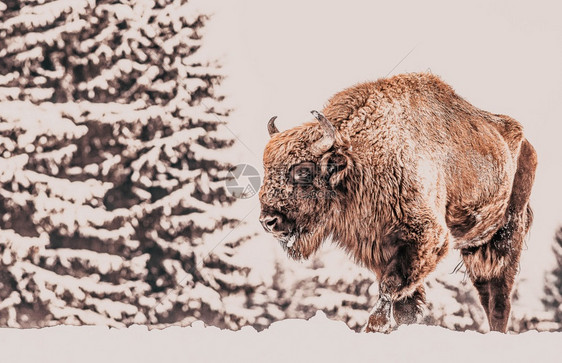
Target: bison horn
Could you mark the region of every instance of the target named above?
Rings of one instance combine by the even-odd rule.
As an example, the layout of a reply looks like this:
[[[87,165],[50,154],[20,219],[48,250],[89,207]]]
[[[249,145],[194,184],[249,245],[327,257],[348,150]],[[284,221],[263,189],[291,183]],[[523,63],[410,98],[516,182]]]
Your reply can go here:
[[[332,123],[322,114],[314,110],[315,111],[310,111],[313,115],[319,122],[323,131],[324,136],[312,145],[312,150],[314,154],[319,155],[323,154],[332,147],[336,139],[336,135],[337,131]]]
[[[267,128],[270,136],[272,136],[277,133],[279,132],[279,131],[275,125],[274,123],[277,117],[278,116],[274,116],[268,121]]]

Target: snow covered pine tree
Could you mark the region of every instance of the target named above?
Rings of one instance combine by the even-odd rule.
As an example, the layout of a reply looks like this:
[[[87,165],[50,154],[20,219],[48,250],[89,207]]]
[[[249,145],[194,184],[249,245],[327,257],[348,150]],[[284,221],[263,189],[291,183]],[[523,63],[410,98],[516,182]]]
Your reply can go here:
[[[134,323],[154,325],[174,323],[186,325],[198,318],[214,325],[232,328],[255,322],[244,308],[253,288],[247,284],[248,267],[236,263],[235,249],[247,239],[241,229],[228,232],[240,222],[231,205],[233,201],[223,187],[229,164],[225,150],[233,143],[222,122],[228,115],[214,89],[221,77],[220,70],[198,51],[202,42],[200,31],[207,18],[186,1],[1,0],[0,13],[0,326],[25,327],[54,325],[59,323],[125,326]]]
[[[562,227],[560,227],[556,233],[553,245],[553,250],[557,263],[557,267],[553,270],[551,274],[547,275],[546,290],[546,295],[544,303],[547,310],[553,313],[553,320],[558,324],[557,329],[551,329],[554,330],[562,331]]]

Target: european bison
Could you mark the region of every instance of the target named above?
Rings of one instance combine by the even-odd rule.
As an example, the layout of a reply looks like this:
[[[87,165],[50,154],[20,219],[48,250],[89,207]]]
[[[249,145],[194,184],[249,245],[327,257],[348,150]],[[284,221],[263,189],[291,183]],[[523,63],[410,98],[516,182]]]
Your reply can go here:
[[[447,252],[449,244],[460,250],[467,270],[478,293],[492,330],[506,332],[510,308],[510,296],[520,257],[523,241],[532,221],[529,199],[537,162],[536,152],[523,135],[522,126],[512,118],[478,109],[456,94],[452,88],[430,73],[400,75],[354,86],[332,96],[322,114],[313,110],[316,120],[280,133],[271,118],[268,128],[271,138],[264,152],[264,181],[259,195],[262,209],[260,219],[265,230],[274,234],[292,259],[308,258],[330,236],[359,263],[374,271],[379,282],[380,295],[366,326],[366,331],[391,331],[391,310],[397,325],[417,322],[424,299],[423,281]]]

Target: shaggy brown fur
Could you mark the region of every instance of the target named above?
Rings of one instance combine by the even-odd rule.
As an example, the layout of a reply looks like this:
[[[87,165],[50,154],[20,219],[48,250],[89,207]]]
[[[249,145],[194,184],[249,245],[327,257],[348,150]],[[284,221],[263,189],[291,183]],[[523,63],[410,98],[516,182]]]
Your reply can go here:
[[[270,123],[273,135],[264,152],[264,183],[260,191],[262,210],[261,220],[264,228],[278,238],[292,258],[307,258],[330,236],[356,260],[374,272],[380,284],[380,298],[366,327],[366,331],[389,331],[392,309],[397,324],[415,322],[424,302],[423,280],[447,252],[449,244],[461,250],[467,269],[479,293],[492,330],[506,331],[510,307],[510,296],[524,238],[532,218],[528,204],[537,161],[534,149],[524,138],[521,125],[507,116],[492,114],[472,106],[436,76],[422,73],[401,75],[355,86],[334,95],[322,112],[335,128],[336,133],[321,154],[317,153],[322,137],[325,145],[330,129],[317,122],[309,122],[281,133]]]

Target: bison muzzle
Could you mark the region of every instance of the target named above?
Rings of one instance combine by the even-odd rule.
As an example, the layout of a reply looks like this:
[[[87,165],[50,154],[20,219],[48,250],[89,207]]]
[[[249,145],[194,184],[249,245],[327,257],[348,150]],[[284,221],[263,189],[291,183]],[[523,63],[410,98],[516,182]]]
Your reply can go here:
[[[414,323],[419,319],[425,296],[423,281],[447,252],[450,244],[460,250],[468,273],[478,293],[492,330],[506,332],[510,309],[510,298],[524,239],[532,220],[529,200],[537,162],[536,154],[530,143],[524,138],[521,125],[510,117],[480,110],[463,99],[436,76],[422,73],[402,75],[354,86],[333,96],[321,113],[313,111],[315,120],[282,132],[277,129],[272,118],[267,126],[271,137],[264,153],[264,182],[259,193],[262,210],[260,220],[265,230],[273,234],[291,258],[306,259],[327,239],[332,239],[360,263],[375,273],[379,284],[379,298],[366,325],[366,331],[390,331],[392,315],[397,325]]]

